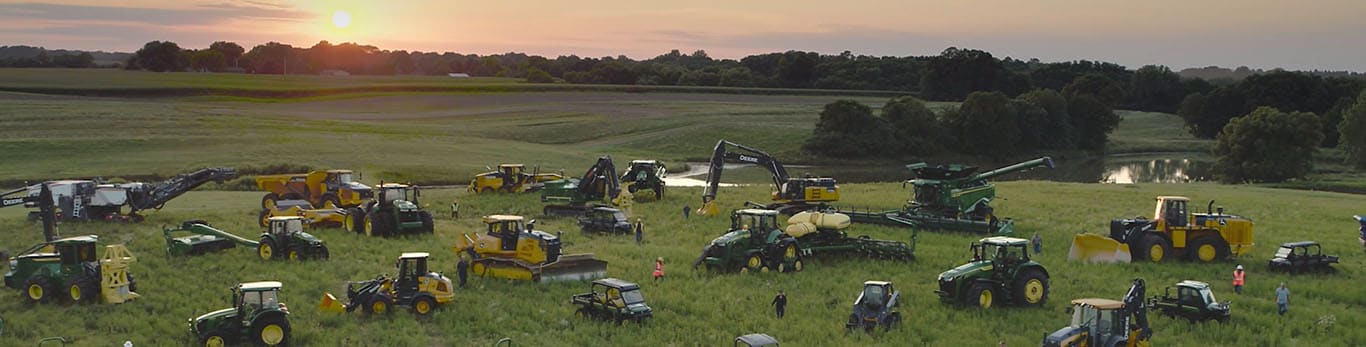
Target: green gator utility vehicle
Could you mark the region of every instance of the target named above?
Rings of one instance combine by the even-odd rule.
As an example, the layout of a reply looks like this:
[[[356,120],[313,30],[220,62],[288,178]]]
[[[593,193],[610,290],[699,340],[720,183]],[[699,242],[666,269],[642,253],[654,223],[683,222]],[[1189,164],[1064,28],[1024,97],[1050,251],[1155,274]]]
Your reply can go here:
[[[634,283],[612,278],[593,280],[589,293],[575,294],[570,302],[580,307],[574,312],[578,318],[592,318],[613,321],[619,324],[626,321],[641,323],[652,317],[652,309],[647,305],[638,285]]]
[[[1049,275],[1044,266],[1031,260],[1027,250],[1028,240],[1017,238],[998,236],[981,239],[970,246],[973,256],[972,261],[941,273],[938,277],[939,290],[936,290],[942,301],[966,305],[971,304],[985,309],[992,307],[999,303],[1014,303],[1020,306],[1040,306],[1046,301],[1049,290]]]

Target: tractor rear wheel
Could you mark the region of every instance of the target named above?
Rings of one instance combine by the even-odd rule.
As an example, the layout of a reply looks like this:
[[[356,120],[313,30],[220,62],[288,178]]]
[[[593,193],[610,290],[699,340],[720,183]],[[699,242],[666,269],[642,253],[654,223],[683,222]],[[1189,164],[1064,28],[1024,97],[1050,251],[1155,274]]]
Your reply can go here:
[[[86,275],[80,275],[70,282],[67,292],[70,303],[78,304],[94,302],[98,296],[98,286],[93,277]]]
[[[52,288],[49,280],[43,276],[34,276],[29,278],[25,287],[25,297],[32,303],[39,303],[48,301],[49,297],[51,296]]]
[[[899,323],[901,318],[899,313],[893,312],[888,315],[884,321],[885,323],[885,327],[888,331]]]
[[[419,216],[421,220],[421,228],[420,232],[430,234],[434,232],[434,223],[432,215],[426,211],[419,212]]]
[[[433,298],[426,296],[422,296],[415,299],[412,306],[412,311],[419,316],[426,316],[432,313],[432,312],[436,307],[436,303]]]
[[[253,336],[258,345],[272,346],[283,345],[289,340],[290,330],[290,324],[283,316],[272,316],[261,319],[254,325],[252,331],[254,332]]]
[[[220,331],[214,331],[206,334],[200,338],[201,345],[208,347],[222,347],[227,346],[229,341],[225,338],[226,334]]]
[[[1165,239],[1157,235],[1151,234],[1143,236],[1142,245],[1138,251],[1141,255],[1143,259],[1146,259],[1154,263],[1159,263],[1167,259],[1168,255],[1172,253],[1172,248],[1169,242]]]
[[[363,210],[359,208],[354,207],[349,209],[343,223],[346,230],[355,233],[362,233],[365,228],[365,214]]]
[[[983,309],[990,309],[996,302],[997,297],[999,296],[993,286],[988,283],[982,282],[972,284],[965,296],[965,301],[974,303],[977,306]]]
[[[1042,305],[1046,301],[1049,290],[1049,284],[1048,279],[1043,272],[1036,268],[1029,268],[1018,276],[1014,284],[1015,295],[1017,304],[1024,307],[1033,307]]]
[[[387,221],[387,215],[380,213],[375,213],[368,216],[364,231],[366,235],[371,237],[378,236],[386,236]]]
[[[271,260],[276,257],[275,246],[268,238],[262,238],[258,245],[258,255],[261,259],[266,260]]]
[[[301,260],[300,255],[298,251],[292,249],[287,252],[288,258],[291,261],[299,261]]]
[[[276,205],[279,198],[278,194],[272,193],[268,193],[263,196],[261,201],[261,205],[262,209],[268,209],[272,206]]]

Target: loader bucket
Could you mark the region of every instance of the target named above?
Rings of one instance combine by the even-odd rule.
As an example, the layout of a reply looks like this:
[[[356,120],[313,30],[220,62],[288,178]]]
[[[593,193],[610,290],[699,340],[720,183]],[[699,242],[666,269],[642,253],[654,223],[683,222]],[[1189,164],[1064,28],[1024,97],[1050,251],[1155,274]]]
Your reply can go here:
[[[590,253],[583,254],[561,255],[557,262],[540,267],[540,282],[588,281],[607,277],[607,262],[597,259]]]
[[[696,211],[697,214],[705,216],[714,216],[719,214],[719,208],[714,200],[705,203],[700,207]]]
[[[326,293],[323,298],[319,306],[319,310],[326,312],[345,313],[345,306],[330,293]]]
[[[1074,239],[1068,254],[1068,260],[1072,261],[1101,262],[1132,262],[1132,256],[1128,245],[1111,238],[1101,235],[1084,233],[1075,235]]]

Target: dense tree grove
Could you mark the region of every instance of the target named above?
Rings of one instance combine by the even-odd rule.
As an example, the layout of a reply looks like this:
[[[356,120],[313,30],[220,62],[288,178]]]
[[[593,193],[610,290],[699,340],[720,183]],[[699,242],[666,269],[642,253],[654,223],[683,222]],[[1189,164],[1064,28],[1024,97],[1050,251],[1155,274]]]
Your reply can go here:
[[[1216,158],[1214,170],[1217,177],[1227,183],[1258,182],[1276,182],[1302,177],[1312,169],[1313,155],[1322,139],[1318,117],[1311,112],[1284,112],[1273,107],[1263,106],[1244,116],[1231,120],[1219,134],[1214,151]]]
[[[1305,73],[1281,71],[1277,70],[1263,74],[1252,75],[1236,83],[1218,87],[1203,93],[1197,92],[1186,96],[1177,111],[1195,136],[1203,138],[1215,138],[1233,118],[1248,114],[1258,107],[1267,106],[1288,112],[1297,111],[1308,112],[1325,117],[1320,122],[1331,128],[1336,116],[1331,114],[1335,107],[1359,93],[1364,88],[1360,80],[1337,77],[1325,78]],[[1335,131],[1322,131],[1325,135],[1320,146],[1327,147],[1336,146],[1339,140]]]
[[[895,136],[884,118],[876,117],[868,106],[851,100],[839,100],[826,105],[821,113],[813,135],[803,146],[805,151],[840,157],[853,157],[893,153],[898,148],[894,147]]]
[[[1347,161],[1359,168],[1366,168],[1366,90],[1359,94],[1350,106],[1346,106],[1342,112],[1342,119],[1336,129],[1340,135],[1340,143],[1348,154]]]

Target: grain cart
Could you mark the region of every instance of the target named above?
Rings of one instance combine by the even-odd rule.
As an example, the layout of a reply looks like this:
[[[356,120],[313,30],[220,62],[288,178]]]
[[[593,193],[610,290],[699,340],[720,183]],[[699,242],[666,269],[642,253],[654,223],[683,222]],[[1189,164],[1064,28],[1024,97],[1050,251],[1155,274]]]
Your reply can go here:
[[[862,292],[854,304],[854,310],[846,324],[846,329],[862,328],[870,332],[879,325],[889,330],[901,320],[900,313],[896,310],[900,296],[900,292],[895,290],[891,282],[883,281],[866,281]]]
[[[667,168],[663,163],[656,160],[632,160],[626,172],[621,176],[620,181],[625,184],[628,192],[634,194],[642,190],[653,191],[655,200],[662,200],[665,190],[665,183],[664,179],[667,174]]]
[[[604,278],[607,272],[607,262],[595,258],[592,253],[574,254],[562,254],[560,237],[543,231],[534,230],[535,221],[526,222],[523,216],[501,215],[482,217],[488,231],[484,234],[465,234],[458,238],[453,250],[456,254],[465,253],[471,255],[472,261],[469,271],[472,275],[542,282],[585,280]]]
[[[1147,317],[1147,308],[1144,301],[1145,283],[1141,278],[1137,278],[1122,301],[1100,298],[1074,299],[1067,311],[1073,317],[1070,325],[1045,336],[1041,345],[1045,347],[1080,347],[1084,346],[1115,347],[1123,346],[1128,347],[1149,346],[1152,333]]]
[[[428,271],[428,252],[410,252],[401,254],[396,266],[398,273],[397,278],[391,278],[386,275],[381,275],[371,280],[349,282],[347,286],[347,298],[344,304],[330,293],[325,294],[319,309],[340,313],[350,312],[359,307],[367,314],[388,314],[390,306],[409,307],[416,315],[423,316],[431,314],[438,306],[450,303],[454,298],[453,286],[451,280],[440,273]]]
[[[1044,266],[1030,259],[1028,251],[1028,240],[1001,236],[983,238],[971,245],[972,259],[967,263],[941,273],[937,279],[939,288],[936,292],[944,302],[956,303],[960,305],[974,305],[984,309],[993,307],[998,304],[1013,303],[1020,306],[1033,307],[1041,306],[1047,299],[1049,291],[1049,275]]]
[[[128,271],[129,264],[137,260],[122,244],[105,246],[104,258],[96,258],[97,235],[88,235],[60,239],[34,245],[9,261],[10,270],[5,274],[4,280],[7,287],[24,291],[25,296],[31,303],[48,302],[55,296],[71,303],[86,303],[100,301],[107,303],[121,303],[139,297],[132,275]]]
[[[394,236],[402,234],[427,233],[431,234],[434,230],[433,216],[427,211],[422,210],[418,200],[421,194],[417,186],[391,183],[387,184],[381,183],[377,188],[376,198],[348,210],[343,223],[350,231],[357,233],[363,233],[368,236]]]
[[[241,283],[231,288],[233,307],[214,311],[189,319],[187,323],[190,333],[204,346],[223,346],[240,342],[257,345],[274,346],[288,344],[291,333],[291,327],[288,319],[289,311],[281,296],[282,283],[274,281]]]
[[[620,324],[627,321],[639,323],[643,323],[652,317],[652,310],[646,303],[640,288],[637,284],[614,278],[606,278],[593,281],[590,285],[590,292],[572,295],[571,303],[579,307],[575,312],[575,316],[579,318],[591,318],[616,322]]]
[[[359,205],[372,197],[372,192],[371,188],[354,180],[354,173],[350,170],[320,170],[307,173],[272,175],[264,175],[256,177],[257,188],[269,192],[263,196],[261,206],[264,210],[268,204],[273,204],[279,200],[304,200],[315,206],[326,208],[347,208]]]
[[[1326,255],[1322,253],[1322,247],[1316,241],[1301,241],[1295,242],[1283,243],[1278,249],[1272,259],[1268,261],[1268,268],[1273,271],[1281,271],[1288,272],[1293,274],[1312,271],[1333,272],[1331,264],[1339,263],[1339,257],[1335,255]]]
[[[1251,219],[1224,213],[1222,206],[1215,212],[1214,201],[1210,201],[1205,214],[1191,213],[1188,208],[1189,198],[1176,196],[1159,196],[1156,200],[1156,208],[1153,218],[1115,219],[1110,222],[1110,235],[1081,234],[1075,235],[1068,260],[1105,261],[1127,262],[1133,260],[1146,260],[1156,263],[1184,255],[1186,259],[1201,262],[1209,262],[1244,255],[1252,250],[1254,225]],[[1138,250],[1131,254],[1130,249]]]
[[[527,173],[523,164],[500,164],[497,170],[479,174],[474,177],[466,189],[474,193],[490,193],[497,192],[506,193],[536,191],[544,187],[544,182],[563,179],[563,175],[558,173],[539,173],[539,166],[531,173]]]
[[[1203,282],[1187,280],[1177,283],[1173,286],[1165,288],[1163,295],[1151,298],[1148,304],[1150,308],[1159,311],[1169,317],[1175,318],[1179,317],[1188,319],[1191,323],[1209,320],[1213,320],[1223,323],[1228,321],[1231,316],[1230,308],[1227,302],[1221,303],[1216,300],[1209,285]],[[1174,296],[1173,289],[1177,290]]]

